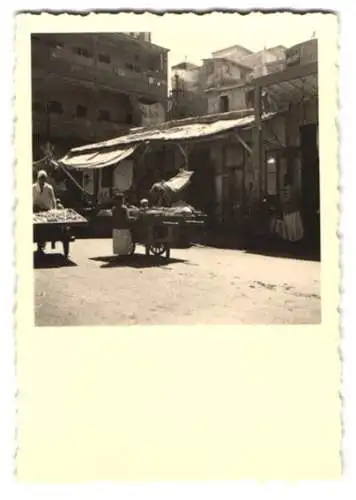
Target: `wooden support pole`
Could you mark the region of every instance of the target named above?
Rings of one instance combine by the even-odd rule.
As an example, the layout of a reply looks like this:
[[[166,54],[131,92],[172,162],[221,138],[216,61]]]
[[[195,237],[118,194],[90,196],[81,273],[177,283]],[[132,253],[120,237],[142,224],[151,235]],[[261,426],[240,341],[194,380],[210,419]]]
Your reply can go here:
[[[188,145],[183,145],[183,146],[179,143],[177,143],[177,146],[181,152],[183,156],[185,164],[184,167],[187,170],[189,170],[189,166],[188,149]]]
[[[255,90],[255,111],[254,134],[254,149],[253,153],[254,159],[254,165],[256,176],[257,186],[257,196],[260,198],[262,194],[262,186],[263,150],[262,125],[262,94],[260,85],[256,85]]]
[[[235,137],[238,142],[248,151],[248,153],[252,155],[253,154],[253,150],[242,138],[236,131],[234,134],[233,132],[233,137]]]

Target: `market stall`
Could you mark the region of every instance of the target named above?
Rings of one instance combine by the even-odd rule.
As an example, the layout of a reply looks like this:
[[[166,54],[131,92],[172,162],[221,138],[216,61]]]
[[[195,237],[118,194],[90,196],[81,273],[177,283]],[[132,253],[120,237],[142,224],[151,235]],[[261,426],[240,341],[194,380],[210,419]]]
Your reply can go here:
[[[57,242],[62,242],[63,246],[63,252],[66,259],[68,257],[69,253],[70,242],[75,241],[75,233],[76,229],[87,224],[87,220],[72,209],[60,209],[43,212],[37,212],[33,214],[33,241],[36,243],[42,243],[51,242],[53,250]]]
[[[154,207],[146,210],[134,209],[130,208],[131,227],[133,239],[132,255],[135,252],[136,244],[144,245],[146,255],[161,256],[165,254],[166,258],[170,258],[170,252],[176,241],[180,231],[188,231],[193,227],[202,227],[205,223],[205,215],[187,206],[178,206],[176,207]]]

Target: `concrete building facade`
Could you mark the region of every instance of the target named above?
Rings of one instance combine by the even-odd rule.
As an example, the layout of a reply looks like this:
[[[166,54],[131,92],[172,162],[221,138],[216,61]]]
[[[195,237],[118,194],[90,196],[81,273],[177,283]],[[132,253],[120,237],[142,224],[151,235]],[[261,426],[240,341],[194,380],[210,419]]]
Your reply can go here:
[[[50,142],[54,147],[55,153],[58,157],[71,147],[83,143],[88,143],[124,133],[132,127],[157,123],[165,120],[167,105],[167,74],[168,64],[167,60],[168,50],[150,43],[150,34],[145,33],[87,34],[54,34],[33,34],[32,39],[32,92],[33,154],[34,160],[43,157],[43,145]]]
[[[255,52],[238,45],[212,52],[212,57],[203,60],[203,64],[199,66],[186,62],[172,67],[172,90],[175,95],[175,100],[185,104],[185,114],[181,113],[174,118],[189,116],[189,106],[191,110],[190,116],[198,115],[198,111],[206,113],[218,113],[246,109],[249,105],[248,93],[251,89],[250,83],[253,79],[271,72],[284,70],[285,64],[285,47],[281,46],[268,48]],[[205,106],[204,110],[192,104],[198,99],[193,96],[199,95],[201,100],[204,95]]]

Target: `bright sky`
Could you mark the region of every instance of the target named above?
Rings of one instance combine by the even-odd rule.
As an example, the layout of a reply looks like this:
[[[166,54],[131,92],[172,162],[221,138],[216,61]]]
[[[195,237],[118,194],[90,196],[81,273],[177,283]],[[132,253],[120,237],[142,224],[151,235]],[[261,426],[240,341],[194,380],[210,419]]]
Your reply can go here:
[[[301,15],[289,13],[265,14],[254,13],[247,15],[222,13],[204,15],[188,14],[156,16],[152,18],[150,29],[152,36],[152,42],[170,49],[169,56],[169,67],[186,59],[190,62],[199,64],[202,58],[209,57],[213,51],[236,44],[244,46],[249,49],[255,51],[261,50],[264,46],[269,47],[277,45],[291,46],[302,41],[310,39],[315,31],[317,36],[322,14],[311,14]]]

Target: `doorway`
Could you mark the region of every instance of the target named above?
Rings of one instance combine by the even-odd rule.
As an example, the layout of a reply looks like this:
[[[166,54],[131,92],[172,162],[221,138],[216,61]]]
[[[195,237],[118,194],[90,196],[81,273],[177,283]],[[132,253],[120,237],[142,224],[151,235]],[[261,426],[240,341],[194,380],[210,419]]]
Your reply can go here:
[[[220,97],[219,102],[219,111],[222,113],[228,112],[230,107],[229,104],[229,97],[226,95],[224,95]]]
[[[188,188],[187,198],[187,202],[197,209],[206,213],[210,218],[214,215],[215,199],[215,176],[213,164],[211,162],[209,149],[205,147],[198,147],[191,151],[188,158],[189,170],[194,172],[191,178],[191,182]]]
[[[318,132],[317,124],[308,124],[300,127],[302,166],[302,188],[301,192],[302,204],[302,213],[305,236],[305,243],[312,250],[316,250],[320,254],[320,186],[319,169]]]

